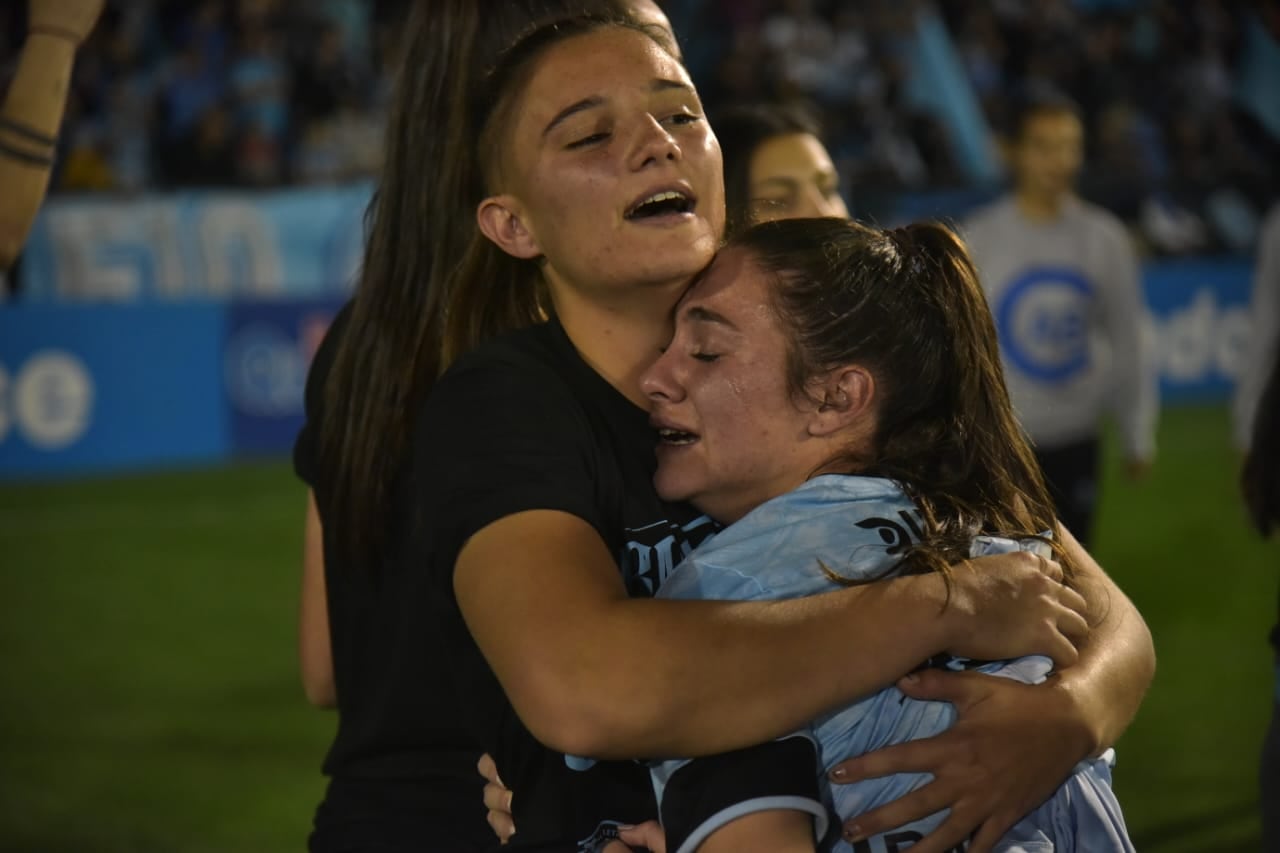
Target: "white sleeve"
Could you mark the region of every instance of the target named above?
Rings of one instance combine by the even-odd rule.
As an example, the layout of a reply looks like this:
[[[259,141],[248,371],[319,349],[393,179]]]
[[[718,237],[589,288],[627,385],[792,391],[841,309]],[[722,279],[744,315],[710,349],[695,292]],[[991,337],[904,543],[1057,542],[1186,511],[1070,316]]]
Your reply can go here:
[[[1125,457],[1129,460],[1154,458],[1156,425],[1159,407],[1159,386],[1154,354],[1144,336],[1146,310],[1137,255],[1130,239],[1119,222],[1109,223],[1106,234],[1106,277],[1103,288],[1104,328],[1111,348],[1113,380],[1110,386],[1113,410],[1117,418]]]

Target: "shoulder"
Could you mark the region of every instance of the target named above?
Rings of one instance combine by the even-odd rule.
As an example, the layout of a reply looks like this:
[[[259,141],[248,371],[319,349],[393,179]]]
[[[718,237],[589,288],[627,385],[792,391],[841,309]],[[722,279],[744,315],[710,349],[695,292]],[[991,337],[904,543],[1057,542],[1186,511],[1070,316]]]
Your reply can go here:
[[[554,330],[547,323],[503,335],[489,341],[457,359],[436,383],[428,399],[428,404],[440,405],[457,395],[475,397],[492,390],[500,390],[522,401],[538,400],[550,395],[562,402],[574,396],[568,375],[572,366],[572,352],[558,340]]]
[[[418,412],[415,434],[421,440],[471,446],[481,441],[517,444],[527,448],[544,441],[547,454],[587,440],[595,434],[588,405],[580,388],[574,384],[576,353],[555,329],[542,324],[493,339],[458,359],[435,384]]]
[[[1133,243],[1128,229],[1121,219],[1109,210],[1091,202],[1079,200],[1075,209],[1075,214],[1088,230],[1091,235],[1115,247],[1120,247],[1133,252]]]

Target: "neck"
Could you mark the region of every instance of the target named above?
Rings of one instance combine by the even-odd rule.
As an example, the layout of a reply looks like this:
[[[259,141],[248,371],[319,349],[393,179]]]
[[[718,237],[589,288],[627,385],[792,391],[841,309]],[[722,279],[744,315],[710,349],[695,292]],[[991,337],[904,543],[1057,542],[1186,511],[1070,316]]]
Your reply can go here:
[[[1015,192],[1015,199],[1019,210],[1027,219],[1038,222],[1052,221],[1060,216],[1063,208],[1070,195],[1065,193],[1061,194],[1046,194],[1027,189],[1020,189]]]
[[[638,406],[648,408],[648,399],[640,389],[639,376],[657,358],[660,349],[669,342],[672,332],[672,316],[675,305],[687,287],[688,281],[682,280],[666,284],[639,288],[608,301],[586,298],[576,289],[552,286],[552,297],[557,315],[566,333],[585,362],[621,393]]]

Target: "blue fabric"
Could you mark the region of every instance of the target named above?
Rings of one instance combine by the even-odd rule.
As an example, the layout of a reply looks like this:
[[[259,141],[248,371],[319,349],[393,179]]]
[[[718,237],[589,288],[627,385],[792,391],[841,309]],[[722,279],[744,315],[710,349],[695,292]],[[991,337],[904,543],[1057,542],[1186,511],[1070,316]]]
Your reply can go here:
[[[850,580],[869,580],[893,574],[904,552],[922,536],[918,509],[895,483],[879,478],[827,475],[812,479],[797,490],[767,502],[695,550],[661,587],[658,597],[680,599],[784,599],[825,592],[837,587],[831,575]],[[818,744],[821,766],[818,771],[828,805],[844,820],[896,799],[929,782],[929,774],[903,774],[836,787],[827,783],[825,773],[839,761],[894,743],[937,735],[952,725],[956,715],[951,703],[913,700],[892,686],[813,722],[806,733]],[[1074,850],[1113,853],[1133,850],[1112,788],[1109,755],[1081,763],[1055,796],[1016,825],[996,849],[1002,851]],[[939,665],[954,669],[971,669],[1028,683],[1042,682],[1053,668],[1049,658],[1036,656],[989,664],[950,657]],[[890,851],[929,833],[947,817],[942,812],[859,845],[857,851]],[[1048,547],[1036,540],[1017,541],[986,536],[974,539],[972,556]],[[651,770],[660,804],[666,781],[685,761],[657,762]],[[831,850],[855,849],[839,840]]]

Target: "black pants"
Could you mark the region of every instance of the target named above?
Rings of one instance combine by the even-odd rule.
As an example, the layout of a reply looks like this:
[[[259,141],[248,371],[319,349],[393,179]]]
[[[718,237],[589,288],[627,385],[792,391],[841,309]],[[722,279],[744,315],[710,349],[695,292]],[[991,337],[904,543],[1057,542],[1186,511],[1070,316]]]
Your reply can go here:
[[[1100,441],[1092,438],[1077,443],[1051,448],[1036,448],[1035,454],[1042,470],[1059,519],[1084,547],[1089,548],[1092,538],[1100,469]]]

